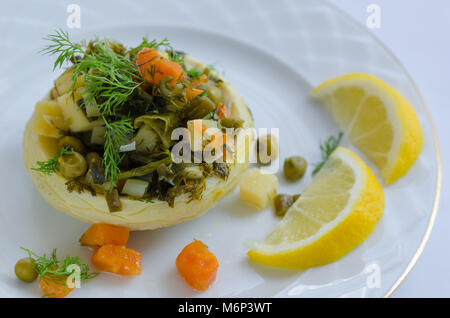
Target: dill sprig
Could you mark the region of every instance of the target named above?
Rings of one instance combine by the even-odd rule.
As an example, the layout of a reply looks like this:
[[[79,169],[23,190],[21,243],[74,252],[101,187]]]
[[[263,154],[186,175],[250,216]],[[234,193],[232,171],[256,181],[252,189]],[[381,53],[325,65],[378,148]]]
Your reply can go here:
[[[77,78],[81,75],[86,84],[85,90],[86,96],[83,104],[90,104],[95,100],[99,108],[107,129],[103,160],[106,178],[111,182],[111,189],[116,185],[118,172],[120,172],[119,165],[123,157],[119,152],[120,147],[125,139],[134,132],[130,120],[121,120],[111,123],[105,118],[114,116],[116,109],[122,105],[143,82],[137,66],[131,61],[129,57],[118,54],[112,49],[107,40],[95,40],[88,55],[80,44],[74,43],[70,40],[68,33],[58,29],[55,34],[45,38],[53,43],[42,50],[43,54],[57,54],[55,68],[70,60],[74,62],[73,82],[72,89],[74,88]],[[169,45],[165,42],[147,42],[148,45]],[[84,54],[84,58],[80,59],[73,58],[76,53]]]
[[[33,170],[38,171],[47,175],[51,175],[57,171],[59,171],[59,158],[66,155],[70,155],[74,153],[74,152],[71,148],[65,147],[61,149],[61,150],[58,154],[46,161],[39,161],[37,162],[38,168],[30,168]]]
[[[110,188],[111,192],[116,185],[119,177],[120,171],[119,165],[123,159],[124,155],[119,152],[119,149],[129,137],[133,135],[134,129],[130,119],[123,119],[110,123],[104,118],[105,123],[106,131],[105,137],[106,139],[104,147],[103,164],[105,168],[105,175],[106,179],[110,180],[111,184]]]
[[[143,82],[137,66],[127,57],[116,53],[110,46],[107,41],[98,41],[92,53],[76,63],[74,71],[74,83],[76,82],[76,78],[79,74],[83,74],[83,78],[86,83],[86,89],[85,104],[90,104],[95,100],[103,116],[104,115],[111,116],[115,115],[115,110],[122,105]]]
[[[321,154],[322,160],[319,164],[317,164],[313,172],[312,173],[313,176],[318,173],[325,164],[328,159],[333,152],[339,145],[341,141],[343,136],[343,132],[340,132],[338,136],[338,137],[331,136],[324,142],[320,145]]]
[[[178,63],[182,66],[185,71],[186,67],[184,61],[184,54],[179,53],[174,49],[166,37],[161,41],[153,40],[149,42],[147,38],[143,37],[141,44],[134,48],[129,50],[129,55],[133,57],[136,56],[139,51],[144,48],[150,48],[155,50],[164,47],[168,55],[168,60]]]
[[[46,283],[51,282],[57,285],[63,285],[67,287],[66,279],[74,272],[69,270],[69,265],[78,265],[80,269],[80,279],[81,281],[90,279],[96,277],[99,273],[89,273],[89,266],[81,261],[79,257],[66,256],[59,261],[56,254],[56,247],[48,258],[46,254],[40,256],[28,249],[21,247],[21,249],[27,252],[30,258],[34,258],[33,268]]]
[[[159,41],[153,40],[149,42],[147,38],[143,37],[141,43],[136,47],[129,50],[129,54],[133,57],[137,55],[137,54],[141,49],[146,48],[157,49],[162,46],[169,46],[170,48],[170,44],[167,38],[165,38],[161,41]]]
[[[67,32],[60,29],[55,31],[55,34],[43,38],[53,43],[43,49],[41,52],[46,55],[57,55],[54,68],[60,67],[71,59],[75,64],[73,76],[73,81],[72,90],[75,85],[77,77],[81,75],[86,83],[86,91],[85,104],[89,104],[95,99],[103,115],[114,115],[114,110],[118,107],[122,105],[138,86],[142,84],[142,80],[137,66],[127,57],[116,53],[111,47],[108,40],[101,41],[96,39],[88,55],[80,44],[71,41]],[[79,59],[74,59],[76,54],[83,54],[85,58]]]
[[[116,186],[120,170],[119,166],[124,156],[119,151],[121,145],[135,132],[130,119],[121,119],[111,122],[109,120],[116,118],[116,110],[123,105],[126,101],[143,82],[138,67],[134,62],[134,57],[142,48],[147,47],[154,49],[165,47],[169,60],[179,63],[185,70],[184,55],[175,51],[166,38],[161,41],[143,39],[140,45],[130,50],[124,55],[117,53],[112,49],[108,40],[101,40],[97,39],[88,46],[89,50],[83,49],[82,45],[72,42],[69,37],[68,33],[60,29],[53,35],[49,35],[45,39],[53,43],[42,49],[42,53],[50,55],[57,55],[54,68],[60,67],[66,62],[70,61],[74,62],[73,83],[71,90],[73,90],[78,77],[81,76],[86,84],[85,88],[84,105],[91,104],[95,100],[105,124],[106,130],[104,149],[103,162],[105,169],[105,177],[111,184],[111,190]],[[42,171],[54,171],[57,161],[47,170],[42,167]],[[82,55],[82,58],[77,58],[77,55]]]
[[[44,37],[44,40],[50,41],[52,43],[44,48],[39,52],[45,55],[53,55],[57,54],[58,56],[54,64],[53,71],[57,68],[61,68],[64,63],[68,62],[71,58],[77,54],[85,54],[85,52],[80,44],[74,43],[70,41],[68,32],[65,32],[61,29],[57,29],[55,34]]]
[[[188,76],[192,78],[199,79],[201,77],[202,73],[202,72],[194,68],[192,69],[186,71],[186,72]]]

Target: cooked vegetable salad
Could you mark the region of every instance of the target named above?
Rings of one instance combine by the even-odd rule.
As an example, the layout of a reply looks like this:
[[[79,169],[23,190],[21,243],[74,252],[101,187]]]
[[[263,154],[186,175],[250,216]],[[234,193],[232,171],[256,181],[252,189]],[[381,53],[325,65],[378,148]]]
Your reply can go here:
[[[67,33],[61,30],[45,38],[51,43],[41,52],[56,56],[54,68],[59,68],[68,63],[72,64],[55,82],[50,94],[50,100],[39,102],[36,107],[33,131],[39,135],[58,139],[59,154],[45,162],[37,162],[34,169],[46,174],[59,173],[67,179],[67,190],[72,191],[87,191],[95,195],[100,194],[105,196],[110,212],[121,211],[121,196],[148,202],[155,200],[165,201],[173,207],[176,196],[188,193],[192,201],[200,199],[205,188],[205,179],[211,176],[227,179],[230,166],[223,159],[212,162],[175,163],[171,155],[172,148],[177,141],[170,138],[175,128],[187,128],[191,132],[200,127],[202,134],[206,128],[215,128],[220,132],[227,128],[240,128],[243,123],[243,119],[230,117],[231,98],[213,67],[194,68],[188,69],[184,61],[184,54],[174,50],[166,39],[160,42],[145,39],[136,47],[130,49],[115,41],[106,39],[96,39],[85,45],[71,41]],[[225,149],[223,158],[234,151],[226,148],[226,135],[222,132],[208,137],[200,145],[191,143],[192,157],[201,152],[208,142],[216,143],[218,147]]]

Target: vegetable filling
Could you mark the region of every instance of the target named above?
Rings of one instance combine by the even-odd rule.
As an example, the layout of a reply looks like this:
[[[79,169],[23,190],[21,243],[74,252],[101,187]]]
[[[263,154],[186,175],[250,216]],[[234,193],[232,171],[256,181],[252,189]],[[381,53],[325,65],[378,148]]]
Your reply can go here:
[[[69,191],[90,191],[93,195],[104,194],[111,212],[121,211],[121,197],[150,202],[157,200],[166,201],[172,208],[178,196],[187,193],[190,200],[200,200],[208,177],[227,178],[230,172],[230,164],[223,158],[232,151],[226,145],[226,128],[241,128],[244,120],[230,116],[231,98],[223,82],[212,67],[198,66],[188,69],[185,62],[185,54],[174,50],[166,39],[160,42],[144,39],[137,47],[127,48],[120,43],[106,39],[96,39],[85,45],[72,42],[67,33],[59,29],[55,34],[47,37],[50,43],[42,52],[57,57],[53,68],[58,68],[68,63],[72,64],[55,82],[48,101],[39,103],[39,114],[35,115],[34,133],[58,140],[58,154],[45,162],[37,162],[34,169],[48,175],[59,173],[68,180],[67,187]],[[194,133],[199,129],[202,137],[199,144],[190,140],[190,158],[197,159],[196,154],[204,149],[209,142],[223,149],[223,156],[216,156],[218,160],[210,161],[174,162],[172,151],[178,141],[172,139],[172,134],[176,128],[184,128]],[[216,134],[206,134],[205,129],[213,128]]]

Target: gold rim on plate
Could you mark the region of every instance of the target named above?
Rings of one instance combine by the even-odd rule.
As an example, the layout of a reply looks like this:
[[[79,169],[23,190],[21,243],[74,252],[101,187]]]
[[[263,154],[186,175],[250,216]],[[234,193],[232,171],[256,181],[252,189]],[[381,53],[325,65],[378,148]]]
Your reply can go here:
[[[391,297],[408,275],[416,264],[424,249],[432,231],[437,214],[440,199],[442,176],[441,158],[438,138],[437,136],[437,132],[432,119],[431,114],[423,96],[414,80],[405,67],[387,46],[375,35],[371,32],[368,32],[356,19],[346,12],[329,2],[329,0],[323,0],[323,2],[331,8],[347,18],[352,23],[357,27],[369,34],[388,54],[399,66],[413,86],[423,104],[428,120],[431,126],[436,152],[437,173],[435,197],[429,221],[422,239],[412,258],[410,260],[404,271],[391,287],[384,297],[387,298]]]

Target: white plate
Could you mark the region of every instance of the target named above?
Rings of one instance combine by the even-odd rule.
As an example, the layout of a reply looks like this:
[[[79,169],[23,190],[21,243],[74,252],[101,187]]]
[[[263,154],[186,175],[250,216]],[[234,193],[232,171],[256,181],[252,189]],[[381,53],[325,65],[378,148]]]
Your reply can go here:
[[[439,155],[431,121],[419,92],[402,66],[364,27],[360,27],[339,11],[320,1],[237,1],[190,0],[149,2],[129,1],[113,4],[109,1],[92,1],[81,4],[81,29],[70,30],[74,38],[89,39],[94,35],[113,37],[128,45],[135,45],[143,35],[159,39],[166,37],[179,49],[221,68],[242,94],[253,111],[258,127],[279,127],[281,136],[281,158],[296,154],[304,155],[310,163],[319,161],[319,141],[337,133],[338,129],[323,108],[310,100],[309,91],[315,85],[326,79],[349,72],[365,72],[378,76],[403,93],[416,109],[425,134],[425,144],[422,154],[407,176],[390,186],[385,186],[386,204],[385,214],[375,231],[364,243],[339,261],[329,265],[301,272],[265,268],[247,261],[245,241],[251,238],[262,239],[278,221],[271,209],[256,212],[240,203],[236,193],[224,200],[203,217],[174,227],[152,231],[132,233],[129,246],[143,253],[144,271],[140,277],[126,278],[104,274],[72,293],[70,297],[123,297],[270,296],[309,297],[352,296],[359,297],[386,296],[396,287],[416,261],[428,236],[435,215],[440,182]],[[13,0],[3,11],[11,15],[0,17],[0,28],[3,32],[0,47],[0,86],[1,112],[0,166],[2,179],[0,183],[0,296],[40,296],[38,284],[24,284],[14,277],[13,264],[25,254],[18,248],[22,245],[39,253],[48,252],[55,246],[61,255],[72,254],[89,260],[91,252],[77,244],[78,237],[89,226],[56,211],[43,200],[33,186],[23,164],[21,142],[23,130],[36,102],[48,91],[57,75],[51,72],[52,59],[35,54],[44,44],[41,38],[59,26],[65,29],[66,8],[62,3],[30,2],[25,6]],[[194,238],[203,240],[218,257],[220,266],[217,280],[211,289],[203,293],[194,292],[179,278],[174,264],[177,253]],[[280,192],[299,192],[310,182],[311,164],[308,176],[301,183],[288,185],[281,180]]]

